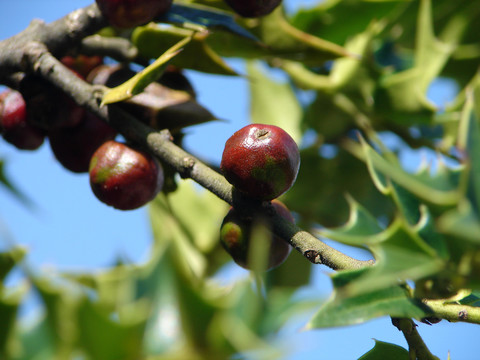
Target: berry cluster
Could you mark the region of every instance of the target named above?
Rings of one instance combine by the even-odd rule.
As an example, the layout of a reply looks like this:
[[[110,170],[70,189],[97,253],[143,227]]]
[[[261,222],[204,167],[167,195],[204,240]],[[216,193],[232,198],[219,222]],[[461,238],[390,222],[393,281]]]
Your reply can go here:
[[[76,173],[89,172],[91,189],[98,199],[106,204],[122,210],[134,209],[142,206],[153,199],[164,186],[164,172],[160,163],[148,153],[116,141],[117,132],[98,117],[79,106],[70,98],[40,78],[27,75],[20,86],[20,92],[8,89],[0,95],[0,130],[5,140],[20,149],[33,150],[39,148],[47,137],[56,159],[67,169]],[[226,143],[221,162],[221,169],[226,178],[235,188],[246,196],[261,201],[272,201],[272,208],[288,222],[294,223],[294,218],[284,204],[276,199],[293,185],[299,169],[300,159],[298,148],[294,140],[282,129],[275,126],[254,124],[237,131]],[[144,24],[167,12],[174,0],[96,0],[99,9],[112,26],[119,28],[130,28]],[[271,228],[268,215],[260,211],[245,217],[232,207],[225,218],[221,227],[221,243],[238,265],[249,268],[248,256],[253,228],[259,224]],[[91,57],[80,55],[76,57],[67,56],[61,59],[63,64],[68,67],[79,77],[91,83],[112,86],[118,85],[131,75],[124,67],[103,65],[103,58],[95,56]],[[269,14],[280,4],[282,0],[224,0],[241,17],[259,17]],[[291,250],[290,244],[272,234],[269,240],[270,250],[266,268],[271,269],[284,262]],[[177,72],[172,72],[165,80],[177,83],[184,78]],[[181,81],[182,91],[193,92],[188,82]]]
[[[294,140],[282,129],[276,126],[257,124],[252,124],[241,129],[232,135],[226,142],[221,162],[221,170],[226,178],[235,188],[246,196],[262,201],[272,201],[272,205],[278,214],[289,222],[294,223],[294,219],[284,204],[275,199],[289,189],[295,181],[299,170],[300,162],[299,150]],[[268,216],[262,213],[256,213],[247,218],[243,218],[232,208],[225,218],[221,230],[221,241],[224,247],[231,255],[236,263],[243,267],[248,268],[247,258],[253,223],[263,223],[270,227]],[[272,234],[270,241],[270,256],[268,261],[267,270],[282,264],[290,252],[291,248],[285,241]]]
[[[119,28],[131,28],[145,24],[166,13],[171,7],[173,0],[96,0],[97,5],[105,18],[109,21],[110,25]],[[225,3],[238,14],[243,17],[254,18],[264,16],[270,13],[281,4],[281,0],[225,0]]]
[[[49,138],[49,144],[54,155],[63,167],[75,173],[83,173],[90,172],[90,182],[92,190],[99,200],[117,209],[126,210],[135,209],[144,205],[155,197],[162,187],[164,178],[162,166],[149,154],[133,148],[129,145],[114,141],[117,135],[116,131],[101,119],[79,106],[70,98],[44,81],[34,77],[26,77],[20,88],[28,90],[20,92],[9,89],[0,94],[0,131],[4,139],[19,149],[28,150],[38,149],[43,143],[45,138]],[[66,56],[60,60],[82,79],[98,72],[96,69],[104,66],[101,58],[80,56],[76,57]],[[49,104],[56,104],[56,107],[45,107]]]

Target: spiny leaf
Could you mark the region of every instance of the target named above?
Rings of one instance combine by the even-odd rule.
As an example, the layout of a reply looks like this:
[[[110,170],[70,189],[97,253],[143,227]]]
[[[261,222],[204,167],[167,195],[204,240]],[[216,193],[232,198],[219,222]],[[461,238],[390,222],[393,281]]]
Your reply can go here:
[[[319,235],[347,244],[357,246],[362,246],[368,243],[368,239],[383,232],[385,230],[380,225],[377,219],[372,215],[363,207],[351,197],[347,197],[350,208],[350,213],[348,221],[341,227],[330,229],[326,228],[318,231]]]
[[[208,32],[196,33],[190,30],[173,27],[166,27],[152,24],[145,26],[136,28],[132,35],[132,41],[138,49],[141,56],[147,58],[155,58],[162,55],[166,49],[178,42],[187,37],[192,37],[190,44],[180,53],[169,62],[179,68],[184,68],[191,69],[207,73],[225,75],[238,75],[235,71],[218,55],[216,51],[209,46],[207,42],[211,35]]]
[[[462,198],[464,191],[465,179],[466,173],[463,168],[453,170],[445,167],[439,167],[439,171],[433,176],[424,171],[417,174],[410,174],[403,170],[398,163],[384,157],[377,152],[362,138],[360,138],[360,146],[353,142],[348,142],[345,147],[352,153],[366,162],[373,179],[380,191],[388,194],[391,190],[387,182],[380,180],[385,177],[390,178],[395,182],[407,190],[426,203],[444,207],[453,206]],[[379,173],[383,174],[382,178],[379,177]]]
[[[382,316],[389,316],[405,318],[415,318],[420,319],[429,315],[431,313],[421,303],[410,298],[406,290],[399,286],[393,286],[355,296],[344,296],[342,292],[342,286],[346,286],[360,277],[364,276],[371,269],[362,269],[353,271],[342,272],[332,275],[332,281],[334,282],[335,290],[332,296],[319,310],[312,318],[307,325],[307,329],[343,326],[358,324]]]
[[[301,62],[285,61],[281,63],[282,69],[286,71],[295,83],[300,87],[306,89],[313,89],[321,91],[321,95],[325,97],[325,92],[335,92],[345,88],[360,91],[363,95],[371,93],[375,85],[371,75],[366,67],[365,61],[368,61],[368,56],[371,49],[371,44],[376,35],[384,28],[385,24],[381,22],[373,21],[366,30],[356,35],[346,43],[344,47],[346,51],[355,55],[337,59],[334,63],[328,75],[317,74],[303,66]]]
[[[327,60],[333,59],[345,56],[353,56],[344,48],[334,43],[306,33],[291,25],[285,17],[282,7],[279,7],[270,14],[262,18],[258,28],[254,30],[258,35],[260,39],[270,50],[274,54],[282,57],[294,59],[300,57],[304,63],[313,63],[317,65]]]
[[[444,262],[437,252],[422,239],[415,230],[410,227],[401,219],[397,219],[386,229],[379,233],[361,236],[350,234],[345,235],[342,231],[338,233],[330,230],[322,231],[321,235],[356,246],[365,245],[375,255],[376,263],[364,276],[344,287],[342,291],[350,296],[354,296],[391,287],[397,284],[401,281],[414,280],[434,274],[444,268]]]
[[[104,93],[101,106],[126,100],[140,93],[151,83],[159,78],[165,69],[169,61],[178,54],[182,47],[189,43],[191,41],[191,37],[186,37],[177,43],[166,51],[150,65],[124,83]]]

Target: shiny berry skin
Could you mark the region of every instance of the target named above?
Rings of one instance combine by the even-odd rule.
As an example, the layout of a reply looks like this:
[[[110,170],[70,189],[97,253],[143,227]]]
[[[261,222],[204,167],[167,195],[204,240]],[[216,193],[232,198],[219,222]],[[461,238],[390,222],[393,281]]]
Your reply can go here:
[[[19,149],[26,150],[36,150],[43,144],[45,136],[42,130],[30,124],[27,120],[27,113],[26,104],[22,96],[19,92],[12,90],[6,90],[0,94],[0,133],[2,133],[4,139]]]
[[[238,190],[253,198],[264,200],[271,200],[278,197],[289,189],[295,181],[299,170],[300,162],[299,150],[294,140],[282,129],[274,125],[251,124],[237,131],[227,140],[222,157],[220,168],[226,179]]]
[[[164,177],[163,170],[159,162],[153,158],[150,154],[132,148],[122,143],[114,141],[108,141],[98,148],[92,157],[89,171],[91,188],[97,198],[104,203],[120,210],[132,210],[140,207],[153,200],[163,186]]]
[[[221,227],[220,236],[221,244],[239,266],[249,269],[248,259],[251,235],[254,221],[263,218],[268,225],[268,217],[264,214],[257,214],[251,218],[245,219],[241,218],[237,211],[232,207],[224,219]],[[286,241],[273,234],[269,231],[271,235],[270,242],[269,256],[266,270],[272,269],[278,266],[284,262],[290,253],[292,248]],[[273,200],[272,205],[277,213],[286,220],[293,224],[294,219],[287,207],[278,200]]]
[[[102,13],[112,26],[120,28],[132,28],[149,22],[157,16],[162,14],[169,10],[173,0],[95,0]]]
[[[226,3],[238,14],[244,17],[254,18],[264,16],[272,12],[275,8],[279,6],[282,0],[225,0]]]
[[[71,127],[61,127],[50,130],[48,134],[51,149],[58,161],[67,169],[76,173],[86,173],[89,169],[90,160],[95,151],[106,141],[114,139],[117,134],[116,130],[111,127],[101,119],[89,112],[85,112],[84,117],[78,125]]]

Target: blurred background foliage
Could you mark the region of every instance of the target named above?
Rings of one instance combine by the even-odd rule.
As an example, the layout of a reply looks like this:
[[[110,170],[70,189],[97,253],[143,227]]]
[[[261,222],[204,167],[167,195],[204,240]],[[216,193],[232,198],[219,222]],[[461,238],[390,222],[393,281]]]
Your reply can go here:
[[[274,343],[275,335],[292,316],[318,309],[306,328],[326,328],[360,323],[383,315],[421,319],[437,315],[419,299],[444,299],[446,303],[479,305],[480,287],[480,97],[478,69],[480,54],[480,8],[477,1],[419,0],[326,0],[313,7],[287,14],[282,7],[262,19],[242,19],[233,15],[221,0],[177,1],[162,25],[149,24],[124,34],[139,50],[140,63],[157,58],[177,42],[192,34],[192,27],[208,27],[211,32],[195,34],[184,52],[172,59],[174,66],[214,74],[239,76],[224,60],[225,56],[244,59],[250,84],[251,121],[282,126],[300,144],[302,166],[295,186],[281,198],[296,215],[298,224],[315,235],[368,251],[377,262],[373,267],[336,273],[332,278],[334,292],[323,304],[295,297],[296,292],[310,282],[311,264],[295,251],[281,267],[267,273],[225,280],[225,269],[232,263],[219,244],[219,226],[229,207],[213,195],[199,190],[190,180],[178,180],[174,191],[159,195],[149,208],[154,240],[149,261],[142,264],[118,263],[108,269],[92,273],[35,272],[22,262],[26,251],[17,245],[0,254],[0,277],[3,281],[12,268],[20,265],[29,281],[13,288],[0,285],[0,359],[206,359],[245,358],[253,349],[261,359],[283,358],[289,345]],[[45,310],[41,317],[27,326],[16,320],[17,309],[31,288],[40,295]],[[458,90],[456,100],[440,108],[428,99],[428,92],[438,79],[451,81]],[[438,158],[414,171],[402,161],[405,152],[420,149]],[[371,355],[408,360],[408,353],[393,344],[377,342]],[[0,181],[23,201],[23,197],[8,180],[0,162]]]

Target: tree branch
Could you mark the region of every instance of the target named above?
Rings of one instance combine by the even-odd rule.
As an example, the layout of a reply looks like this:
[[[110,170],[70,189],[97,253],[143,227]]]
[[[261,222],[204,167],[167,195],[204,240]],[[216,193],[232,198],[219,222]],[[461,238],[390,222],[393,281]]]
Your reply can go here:
[[[158,132],[144,124],[123,109],[118,104],[100,108],[100,100],[105,88],[89,84],[79,78],[59,61],[54,55],[63,51],[70,45],[78,46],[85,37],[104,27],[107,24],[94,4],[84,9],[80,9],[49,25],[39,22],[32,23],[25,31],[0,43],[0,80],[7,75],[20,71],[39,75],[72,97],[77,104],[87,109],[109,123],[128,139],[148,149],[160,159],[175,168],[183,177],[192,179],[231,205],[240,205],[250,211],[259,206],[266,207],[272,218],[275,233],[282,238],[287,239],[292,246],[314,264],[324,264],[336,270],[353,269],[371,265],[372,261],[362,261],[354,259],[330,247],[312,235],[287,222],[276,213],[269,203],[258,203],[236,192],[224,177],[173,143],[167,130]]]
[[[423,302],[431,309],[436,317],[447,320],[453,322],[466,322],[471,323],[480,324],[480,307],[477,307],[446,302],[445,300],[424,300]]]
[[[409,348],[409,354],[411,359],[426,360],[439,360],[439,358],[432,354],[424,342],[416,328],[418,326],[410,319],[406,319],[392,318],[392,324],[400,330],[403,334],[408,344]]]

